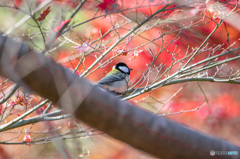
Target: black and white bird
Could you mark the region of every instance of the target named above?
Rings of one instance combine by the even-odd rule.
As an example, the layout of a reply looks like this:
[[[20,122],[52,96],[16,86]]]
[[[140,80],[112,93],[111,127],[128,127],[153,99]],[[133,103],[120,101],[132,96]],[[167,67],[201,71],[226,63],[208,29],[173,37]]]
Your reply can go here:
[[[128,67],[125,63],[119,62],[121,63],[116,64],[108,74],[97,83],[109,91],[114,92],[120,94],[124,93],[128,88],[128,84],[130,77],[130,72],[132,69]]]

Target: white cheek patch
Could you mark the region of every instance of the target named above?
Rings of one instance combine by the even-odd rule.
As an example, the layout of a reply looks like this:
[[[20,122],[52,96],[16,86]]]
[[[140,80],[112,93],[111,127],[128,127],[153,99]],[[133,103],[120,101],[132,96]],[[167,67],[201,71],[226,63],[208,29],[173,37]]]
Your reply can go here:
[[[128,67],[124,66],[119,66],[118,68],[122,71],[126,73],[129,73],[129,71]]]

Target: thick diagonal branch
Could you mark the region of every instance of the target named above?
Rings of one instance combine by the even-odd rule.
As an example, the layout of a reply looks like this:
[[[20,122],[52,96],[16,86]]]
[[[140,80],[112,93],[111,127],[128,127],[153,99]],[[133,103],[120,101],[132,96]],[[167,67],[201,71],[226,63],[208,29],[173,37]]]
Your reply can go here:
[[[236,146],[229,142],[212,136],[207,135],[165,118],[156,116],[127,102],[121,100],[89,82],[83,78],[80,78],[64,67],[57,64],[52,60],[40,54],[36,53],[23,44],[14,41],[6,37],[0,36],[0,75],[7,77],[57,104],[58,106],[63,108],[66,112],[75,114],[76,118],[95,128],[100,130],[115,138],[120,140],[138,149],[142,150],[158,157],[169,159],[178,158],[201,159],[206,158],[210,158],[209,150],[226,151],[236,151],[240,152],[240,147]],[[226,156],[214,156],[217,158],[226,158]],[[233,158],[238,156],[229,156]]]

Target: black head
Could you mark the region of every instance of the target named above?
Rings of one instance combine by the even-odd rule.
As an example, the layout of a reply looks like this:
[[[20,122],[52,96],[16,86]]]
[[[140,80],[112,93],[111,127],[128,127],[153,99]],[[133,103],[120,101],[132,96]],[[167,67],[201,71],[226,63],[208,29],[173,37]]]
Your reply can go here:
[[[120,62],[120,63],[117,64],[113,67],[116,69],[122,72],[123,73],[128,74],[129,76],[131,69],[132,71],[132,69],[128,67],[125,63]]]

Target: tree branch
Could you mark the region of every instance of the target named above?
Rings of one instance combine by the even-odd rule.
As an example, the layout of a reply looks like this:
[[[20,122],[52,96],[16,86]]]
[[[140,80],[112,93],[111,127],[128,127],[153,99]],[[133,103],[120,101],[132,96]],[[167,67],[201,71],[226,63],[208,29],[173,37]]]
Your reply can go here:
[[[16,128],[24,126],[30,124],[32,124],[44,121],[52,121],[59,120],[71,117],[71,115],[67,114],[62,114],[61,116],[61,112],[57,111],[56,112],[48,113],[49,114],[44,114],[37,116],[26,119],[20,120],[17,122],[8,127],[7,127],[3,130],[5,131]],[[52,116],[53,114],[58,115],[56,116]]]
[[[57,104],[59,107],[63,108],[65,112],[74,113],[76,118],[84,122],[90,126],[94,127],[117,139],[127,143],[136,148],[165,159],[182,158],[197,159],[210,158],[210,150],[227,151],[236,151],[240,152],[240,147],[237,146],[225,140],[204,134],[181,124],[165,118],[156,116],[151,113],[129,103],[121,100],[104,90],[92,84],[83,78],[80,78],[69,70],[57,64],[52,60],[40,54],[34,52],[24,44],[18,43],[6,37],[0,36],[0,74],[22,85]],[[226,156],[213,156],[219,158],[226,158]],[[240,157],[238,156],[227,156],[230,158]]]
[[[4,33],[4,35],[8,35],[12,33],[12,32],[16,30],[21,26],[28,20],[32,17],[30,15],[32,15],[33,15],[40,10],[52,2],[54,0],[47,0],[42,3],[29,15],[24,16],[21,20],[17,22],[14,26]]]
[[[8,128],[22,119],[28,115],[32,113],[43,106],[45,104],[49,101],[47,100],[44,101],[38,105],[34,107],[18,117],[14,119],[8,123],[3,125],[0,125],[0,132],[2,132],[8,130]]]

